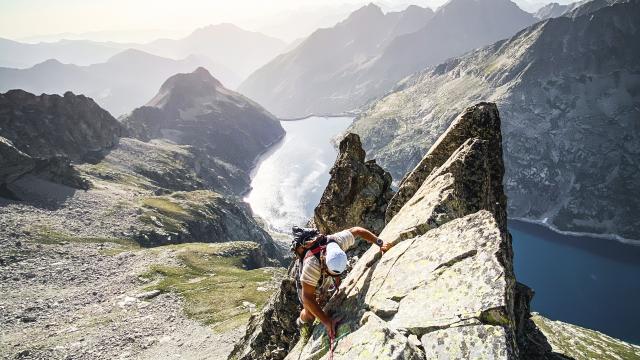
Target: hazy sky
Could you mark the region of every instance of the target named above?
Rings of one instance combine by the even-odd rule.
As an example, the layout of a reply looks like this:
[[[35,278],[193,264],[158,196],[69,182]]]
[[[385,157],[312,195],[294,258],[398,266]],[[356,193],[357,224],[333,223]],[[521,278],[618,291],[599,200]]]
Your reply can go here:
[[[181,36],[198,27],[223,22],[231,22],[248,29],[269,32],[274,36],[287,37],[291,40],[316,26],[327,26],[359,6],[366,4],[367,0],[169,0],[111,0],[107,1],[89,0],[0,0],[0,37],[19,39],[31,36],[71,32],[78,33],[101,31],[120,31],[126,37],[126,32],[142,34],[141,30],[155,30],[145,32],[147,37],[164,36]],[[375,2],[388,9],[399,8],[411,3],[435,8],[447,0],[383,0]],[[549,2],[548,0],[518,0],[530,3]],[[295,28],[300,28],[300,34],[295,33]]]

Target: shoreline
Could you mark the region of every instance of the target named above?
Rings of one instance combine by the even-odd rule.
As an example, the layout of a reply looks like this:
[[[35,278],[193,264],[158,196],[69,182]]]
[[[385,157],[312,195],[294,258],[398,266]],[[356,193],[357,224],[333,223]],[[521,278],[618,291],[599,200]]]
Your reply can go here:
[[[609,241],[615,241],[625,245],[636,246],[640,247],[640,240],[628,239],[615,234],[603,234],[580,232],[569,231],[561,230],[546,222],[542,220],[538,220],[518,217],[508,217],[508,220],[518,221],[533,224],[540,225],[558,234],[568,236],[578,236],[587,237]]]
[[[345,113],[337,114],[311,114],[304,116],[300,117],[286,118],[278,118],[279,121],[287,122],[294,121],[298,121],[305,120],[312,117],[327,118],[350,117],[354,118],[358,116],[360,114],[356,112],[343,112]]]
[[[269,155],[273,151],[277,149],[279,144],[281,144],[286,136],[286,130],[285,132],[278,138],[266,146],[264,150],[258,154],[253,160],[250,168],[247,172],[249,179],[249,185],[247,189],[237,196],[243,199],[250,193],[252,189],[251,184],[253,177],[259,166],[258,166],[261,162],[264,157]]]

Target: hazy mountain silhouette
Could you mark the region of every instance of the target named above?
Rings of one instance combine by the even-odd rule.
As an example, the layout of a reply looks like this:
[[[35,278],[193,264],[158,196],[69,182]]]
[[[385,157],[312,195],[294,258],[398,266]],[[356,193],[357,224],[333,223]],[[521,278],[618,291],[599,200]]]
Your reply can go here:
[[[345,20],[330,28],[318,29],[293,50],[278,57],[251,75],[240,87],[240,91],[255,99],[277,115],[282,116],[300,116],[315,112],[339,112],[352,107],[354,97],[362,98],[359,92],[368,92],[361,88],[368,80],[359,78],[358,71],[374,57],[378,55],[387,44],[397,36],[417,30],[426,24],[433,15],[431,10],[413,6],[404,11],[384,14],[378,6],[371,4],[354,12]]]
[[[584,0],[568,4],[550,3],[539,9],[534,15],[535,18],[539,20],[545,20],[550,18],[554,18],[562,16],[573,10],[589,0]]]
[[[188,36],[179,40],[161,39],[139,46],[142,50],[162,56],[174,58],[182,58],[192,54],[199,54],[207,56],[217,63],[223,64],[231,69],[243,78],[247,76],[253,71],[277,55],[286,47],[286,43],[281,40],[256,32],[246,31],[232,24],[224,23],[225,24],[212,25],[196,30]]]
[[[27,68],[44,61],[48,59],[56,59],[64,63],[71,63],[79,65],[87,65],[104,61],[118,52],[122,50],[122,45],[114,43],[100,43],[91,41],[79,40],[64,40],[56,42],[31,44],[23,43],[7,39],[0,38],[0,66],[16,68]]]
[[[285,49],[286,45],[283,41],[255,32],[247,31],[231,24],[219,24],[198,29],[186,37],[178,40],[168,39],[161,39],[146,43],[137,44],[133,43],[100,42],[81,40],[65,40],[47,43],[29,44],[0,38],[0,67],[27,68],[50,59],[55,59],[63,63],[68,63],[82,66],[105,62],[111,57],[126,49],[138,49],[159,56],[174,59],[183,59],[192,55],[204,56],[208,57],[210,62],[229,69],[239,77],[244,79],[250,73],[273,58]],[[234,88],[236,84],[228,75],[213,71],[228,87]]]
[[[294,50],[277,58],[257,71],[241,84],[240,91],[255,99],[277,115],[287,117],[303,116],[312,113],[338,113],[356,108],[371,99],[383,95],[401,79],[430,65],[436,64],[448,58],[507,37],[535,22],[533,15],[525,12],[510,0],[451,0],[434,12],[414,6],[401,12],[384,14],[378,7],[372,4],[353,13],[349,18],[330,29],[319,29]]]
[[[212,63],[207,57],[191,56],[182,60],[176,60],[164,58],[137,50],[129,49],[117,54],[104,63],[82,66],[62,63],[56,60],[48,60],[27,69],[0,68],[0,92],[12,89],[21,89],[34,93],[62,94],[68,91],[89,96],[115,116],[127,113],[152,98],[165,79],[174,74],[189,71],[201,66],[208,68],[226,84],[233,87],[238,81],[237,75],[220,65]]]

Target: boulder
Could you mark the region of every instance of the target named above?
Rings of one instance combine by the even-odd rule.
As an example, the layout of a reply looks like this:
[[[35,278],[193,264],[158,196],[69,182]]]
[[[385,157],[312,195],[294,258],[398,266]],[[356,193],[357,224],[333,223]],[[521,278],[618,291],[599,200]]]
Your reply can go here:
[[[11,141],[3,137],[0,137],[0,184],[10,183],[34,168],[35,164],[34,160],[29,156],[16,148]]]

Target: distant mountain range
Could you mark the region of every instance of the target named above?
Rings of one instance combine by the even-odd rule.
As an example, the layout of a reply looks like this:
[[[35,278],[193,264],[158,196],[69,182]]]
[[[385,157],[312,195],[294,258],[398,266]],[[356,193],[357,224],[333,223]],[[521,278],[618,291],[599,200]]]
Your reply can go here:
[[[369,106],[355,123],[352,130],[360,134],[370,157],[374,158],[398,180],[416,164],[454,118],[470,104],[481,100],[497,102],[501,113],[506,165],[505,184],[509,201],[509,216],[541,221],[565,231],[611,234],[630,239],[640,239],[637,214],[640,210],[640,197],[633,196],[640,188],[640,129],[638,120],[640,105],[640,0],[595,0],[578,7],[563,16],[535,24],[509,39],[450,60],[417,74],[398,85],[396,90]]]
[[[330,28],[318,29],[293,50],[278,57],[254,73],[239,87],[240,91],[255,99],[277,115],[288,117],[302,116],[312,113],[323,113],[340,112],[345,110],[345,103],[350,104],[357,91],[368,92],[367,88],[358,90],[367,79],[357,79],[357,71],[378,54],[397,36],[417,30],[426,24],[434,13],[429,9],[412,6],[401,12],[384,13],[378,6],[371,4],[354,12],[345,20]]]
[[[28,44],[0,38],[0,66],[15,68],[28,68],[47,60],[54,59],[60,62],[78,65],[82,66],[105,62],[111,57],[127,49],[138,49],[159,56],[175,59],[181,59],[193,55],[209,58],[208,62],[218,64],[236,74],[235,78],[243,78],[256,69],[270,60],[282,51],[287,46],[283,41],[255,32],[247,31],[230,24],[218,24],[196,30],[188,36],[179,40],[161,39],[148,43],[140,44],[132,43],[98,42],[82,40],[65,40],[48,43]],[[223,79],[226,74],[215,74]]]
[[[182,60],[164,58],[137,50],[129,49],[115,55],[105,62],[86,66],[64,64],[56,60],[48,60],[27,69],[0,68],[0,92],[16,89],[21,89],[34,93],[62,94],[68,91],[89,96],[114,116],[118,116],[129,112],[136,107],[149,101],[166,78],[179,72],[189,72],[201,66],[205,67],[231,87],[237,84],[239,79],[233,72],[203,56],[190,56]]]
[[[347,19],[332,28],[318,30],[293,50],[278,57],[254,73],[240,85],[239,90],[262,104],[277,115],[285,117],[300,117],[311,113],[324,114],[334,114],[354,109],[369,100],[384,94],[404,77],[451,57],[507,37],[535,22],[533,15],[525,12],[509,0],[451,0],[434,12],[428,9],[412,6],[403,11],[384,14],[380,8],[371,4],[356,11]]]

